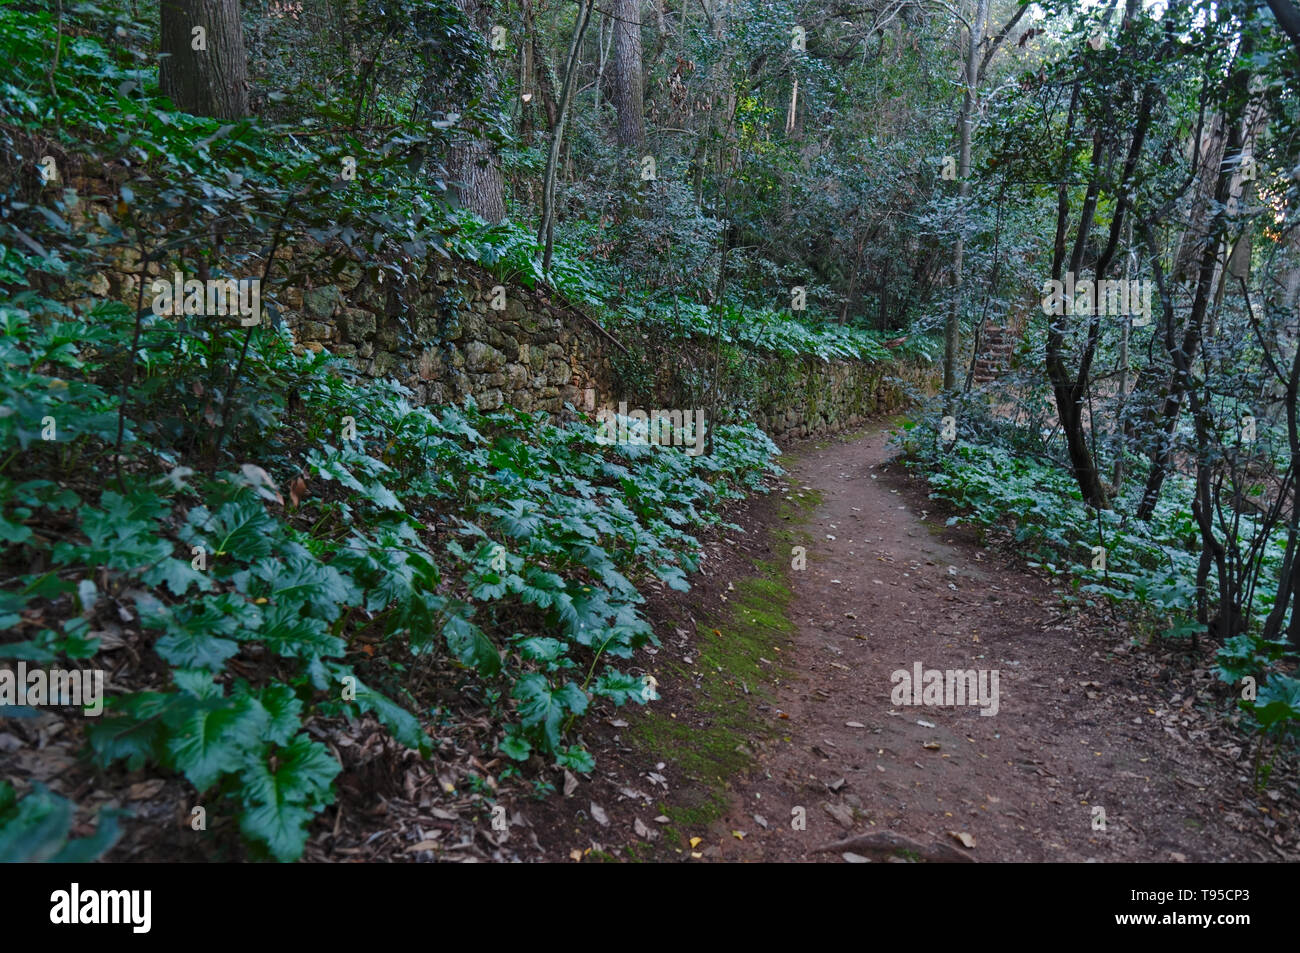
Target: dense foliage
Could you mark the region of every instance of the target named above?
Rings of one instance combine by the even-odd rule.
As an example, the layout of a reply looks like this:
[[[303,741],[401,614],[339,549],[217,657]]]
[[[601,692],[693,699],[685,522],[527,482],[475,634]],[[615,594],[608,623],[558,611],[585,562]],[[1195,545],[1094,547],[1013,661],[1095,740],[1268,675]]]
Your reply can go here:
[[[711,456],[668,455],[646,446],[601,445],[590,422],[562,426],[513,412],[482,414],[473,405],[434,411],[411,405],[399,385],[348,380],[327,354],[296,356],[286,333],[256,329],[242,368],[250,411],[230,421],[228,447],[241,466],[207,472],[180,464],[178,450],[199,438],[210,410],[185,399],[214,356],[199,337],[167,320],[143,321],[138,347],[152,354],[147,389],[124,407],[105,382],[120,379],[134,330],[134,318],[123,305],[99,305],[82,317],[55,300],[28,293],[0,307],[5,346],[3,443],[8,461],[0,485],[13,580],[4,593],[4,627],[27,637],[0,648],[6,658],[45,662],[91,658],[100,647],[96,629],[112,617],[155,634],[151,649],[162,663],[154,689],[112,697],[107,716],[91,725],[89,742],[100,762],[157,763],[235,801],[245,835],[282,859],[300,852],[309,818],[328,802],[338,763],[302,729],[309,718],[372,713],[404,744],[427,752],[429,741],[402,699],[428,656],[447,654],[513,712],[501,749],[521,761],[536,749],[575,769],[590,770],[590,757],[570,739],[570,727],[595,696],[617,705],[653,697],[646,684],[616,666],[654,636],[638,609],[640,581],[651,575],[685,589],[696,543],[686,530],[719,521],[718,506],[756,486],[776,449],[753,427],[722,428]],[[84,465],[124,456],[117,480],[98,486]],[[40,440],[30,428],[46,416],[62,423],[54,440]],[[342,435],[355,413],[356,438]],[[115,443],[120,411],[125,437]]]
[[[391,269],[386,251],[459,253],[505,268],[520,233],[457,234],[454,215],[406,188],[399,169],[377,168],[373,188],[349,203],[321,169],[336,154],[282,144],[257,127],[179,116],[139,87],[108,46],[83,35],[64,51],[60,67],[78,94],[57,100],[67,148],[130,168],[113,209],[89,232],[74,192],[37,205],[22,200],[30,167],[11,179],[0,276],[10,291],[0,305],[2,334],[0,529],[6,543],[2,657],[40,663],[94,659],[106,630],[139,629],[153,657],[149,689],[113,695],[103,720],[90,722],[89,744],[99,764],[152,765],[183,774],[200,794],[230,804],[251,847],[283,860],[301,853],[309,820],[331,801],[339,764],[309,729],[313,719],[374,715],[405,746],[427,753],[431,744],[416,714],[418,685],[446,659],[462,671],[460,691],[477,693],[500,712],[502,752],[521,762],[535,751],[573,770],[589,771],[593,762],[574,734],[593,700],[638,704],[654,698],[653,687],[619,667],[654,636],[638,607],[648,578],[683,590],[696,561],[694,532],[719,521],[723,505],[759,487],[776,449],[752,424],[716,428],[712,455],[698,456],[599,442],[592,422],[550,423],[541,415],[413,406],[399,384],[364,380],[327,353],[301,352],[283,327],[177,322],[110,298],[83,297],[98,265],[134,251],[136,261],[186,256],[187,239],[219,222],[226,231],[223,256],[200,251],[197,260],[224,271],[258,255],[258,239],[335,241],[340,261]],[[51,856],[66,827],[67,804],[45,792],[13,803],[11,790],[2,808],[15,838],[4,857]],[[22,149],[55,107],[36,72],[4,87],[8,149]],[[52,19],[7,12],[0,28],[8,61],[32,64],[51,36]],[[113,840],[112,818],[79,851],[101,850]],[[335,191],[329,218],[310,198]]]
[[[936,494],[980,526],[1006,528],[1037,565],[1169,638],[1212,641],[1224,685],[1258,679],[1259,696],[1238,699],[1263,734],[1282,739],[1300,723],[1293,650],[1300,642],[1300,299],[1300,36],[1274,14],[1294,0],[1189,0],[1181,3],[874,0],[844,8],[780,0],[543,3],[532,0],[220,0],[236,27],[206,38],[232,72],[187,69],[198,47],[176,42],[168,16],[124,0],[10,0],[0,13],[0,539],[0,659],[85,667],[125,637],[133,647],[132,685],[87,732],[98,768],[171,772],[230,808],[254,856],[300,857],[311,821],[335,796],[339,765],[317,728],[372,718],[404,746],[427,755],[439,699],[454,693],[490,710],[494,749],[512,764],[592,770],[581,727],[590,709],[652,700],[634,654],[656,640],[641,607],[650,587],[685,588],[699,558],[697,536],[775,470],[773,443],[745,418],[757,351],[806,359],[943,361],[946,383],[903,443]],[[347,362],[297,346],[283,323],[283,293],[320,273],[355,286],[388,284],[404,340],[417,338],[407,284],[446,258],[474,262],[507,284],[551,290],[626,346],[616,365],[629,392],[642,384],[647,341],[712,354],[694,392],[742,394],[716,415],[711,452],[699,457],[601,442],[590,418],[417,405],[398,383],[359,378]],[[93,835],[71,838],[70,804],[46,788],[0,785],[0,858],[68,859],[98,855],[119,836],[118,814],[102,811]],[[159,317],[145,301],[152,277],[260,278],[267,322]],[[1133,300],[1047,307],[1051,281],[1135,282]],[[1006,341],[1005,368],[979,374],[989,338]]]

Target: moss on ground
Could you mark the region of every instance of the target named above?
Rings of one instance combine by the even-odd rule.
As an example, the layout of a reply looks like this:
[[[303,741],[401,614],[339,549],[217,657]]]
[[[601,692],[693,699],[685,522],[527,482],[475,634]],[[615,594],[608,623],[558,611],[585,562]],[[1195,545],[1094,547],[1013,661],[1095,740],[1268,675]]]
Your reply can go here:
[[[671,819],[664,829],[667,846],[686,847],[690,833],[700,833],[728,810],[730,781],[751,767],[758,743],[779,734],[773,715],[758,711],[759,704],[772,702],[774,686],[789,673],[781,659],[792,644],[794,626],[787,616],[792,597],[787,577],[790,547],[808,543],[810,536],[802,527],[809,513],[820,503],[820,493],[794,488],[779,507],[777,524],[768,534],[778,555],[770,560],[754,560],[754,574],[732,582],[734,587],[719,610],[697,623],[697,638],[691,665],[679,660],[664,665],[664,679],[692,684],[691,711],[680,719],[651,708],[638,716],[626,735],[631,743],[653,758],[672,764],[694,782],[659,805],[661,813]]]

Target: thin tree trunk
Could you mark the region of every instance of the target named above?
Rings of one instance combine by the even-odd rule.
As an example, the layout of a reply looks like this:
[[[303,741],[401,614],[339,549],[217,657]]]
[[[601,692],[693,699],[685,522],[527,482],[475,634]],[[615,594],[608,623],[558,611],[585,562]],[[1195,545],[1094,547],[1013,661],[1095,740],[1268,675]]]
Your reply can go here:
[[[1118,370],[1117,401],[1115,415],[1120,424],[1120,445],[1116,451],[1109,494],[1113,497],[1119,494],[1124,481],[1125,471],[1125,453],[1127,446],[1122,420],[1127,399],[1130,368],[1129,348],[1130,344],[1132,321],[1131,316],[1125,316],[1122,325],[1117,364]],[[1123,280],[1128,283],[1134,276],[1132,248],[1132,221],[1130,217],[1127,227],[1126,246],[1131,250],[1127,253]]]
[[[589,24],[594,0],[581,1],[569,54],[560,99],[557,118],[552,138],[545,175],[541,224],[538,233],[538,241],[544,245],[543,260],[543,271],[549,271],[553,252],[554,208],[556,181],[564,129],[574,88],[581,45]]]
[[[945,345],[943,379],[946,405],[944,409],[950,413],[957,384],[957,367],[960,339],[963,287],[965,204],[970,192],[971,137],[970,130],[975,100],[979,50],[983,41],[990,0],[979,0],[976,13],[971,25],[963,79],[964,91],[958,118],[959,152],[959,209],[957,234],[953,250],[953,284],[952,297],[945,325]]]
[[[1171,468],[1178,420],[1184,397],[1191,386],[1190,367],[1199,349],[1205,316],[1211,299],[1212,284],[1228,223],[1226,209],[1243,146],[1242,111],[1249,79],[1249,71],[1239,66],[1231,79],[1235,101],[1226,120],[1228,139],[1217,173],[1214,197],[1216,211],[1201,250],[1199,273],[1188,323],[1181,343],[1177,341],[1172,321],[1167,322],[1165,344],[1176,369],[1161,411],[1166,424],[1151,457],[1151,464],[1142,499],[1136,514],[1140,519],[1149,520],[1154,512],[1164,482]]]
[[[1045,362],[1073,473],[1086,503],[1099,509],[1105,507],[1107,502],[1095,461],[1084,432],[1082,406],[1088,378],[1087,368],[1091,355],[1085,351],[1078,375],[1071,374],[1064,362],[1065,332],[1071,307],[1062,307],[1062,313],[1049,317]],[[1059,282],[1067,264],[1068,270],[1077,274],[1081,265],[1099,196],[1101,171],[1106,165],[1104,139],[1100,132],[1094,132],[1092,148],[1093,163],[1092,174],[1081,211],[1072,252],[1068,263],[1065,259],[1065,238],[1069,212],[1068,194],[1064,179],[1064,165],[1068,155],[1063,151],[1052,272],[1052,278]],[[1079,88],[1076,84],[1067,121],[1067,135],[1072,132]]]

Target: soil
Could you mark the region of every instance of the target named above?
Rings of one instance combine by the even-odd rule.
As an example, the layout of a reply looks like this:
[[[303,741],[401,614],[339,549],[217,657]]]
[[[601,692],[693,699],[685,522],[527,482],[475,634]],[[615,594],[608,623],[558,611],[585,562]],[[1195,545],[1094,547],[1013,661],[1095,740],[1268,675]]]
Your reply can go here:
[[[586,738],[600,766],[594,778],[569,781],[569,792],[520,809],[548,858],[728,861],[1276,861],[1298,859],[1295,765],[1278,763],[1263,790],[1251,784],[1253,743],[1231,720],[1231,692],[1212,677],[1209,645],[1196,657],[1132,633],[1101,610],[1063,606],[1061,589],[1018,562],[1015,553],[980,547],[971,531],[950,528],[923,484],[892,463],[886,424],[802,449],[782,459],[789,472],[777,492],[752,504],[739,520],[748,532],[709,541],[703,573],[689,594],[652,599],[651,614],[661,632],[677,633],[661,649],[660,703],[610,719]],[[690,739],[713,739],[720,716],[709,689],[730,691],[732,672],[680,674],[709,661],[707,639],[723,638],[728,596],[755,565],[784,567],[786,630],[766,632],[774,654],[765,686],[750,683],[725,705],[749,703],[739,771],[725,746],[716,746],[717,772],[701,768]],[[982,714],[980,705],[895,705],[893,674],[926,669],[998,672],[997,714]],[[769,529],[802,522],[807,568],[792,568],[798,536]],[[640,721],[668,718],[689,730],[668,734],[638,731]],[[689,663],[674,670],[665,655]]]

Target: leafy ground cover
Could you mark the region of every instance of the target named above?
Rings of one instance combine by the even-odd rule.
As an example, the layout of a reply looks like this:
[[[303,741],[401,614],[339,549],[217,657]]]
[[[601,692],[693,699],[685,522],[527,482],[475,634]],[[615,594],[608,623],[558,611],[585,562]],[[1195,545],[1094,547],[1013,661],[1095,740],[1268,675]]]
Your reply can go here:
[[[145,77],[92,35],[66,38],[60,69],[72,87],[53,99],[37,54],[54,40],[52,19],[0,11],[4,57],[22,68],[4,80],[0,135],[12,153],[53,152],[64,161],[117,170],[117,191],[93,226],[72,189],[31,189],[37,168],[25,161],[5,187],[8,214],[0,228],[0,401],[0,534],[6,542],[0,589],[0,657],[45,665],[101,667],[105,640],[134,646],[129,684],[113,685],[106,714],[86,730],[87,750],[97,765],[175,773],[235,813],[252,854],[290,860],[302,853],[308,822],[333,800],[340,763],[310,731],[314,719],[374,717],[402,744],[424,754],[431,749],[421,691],[435,665],[461,672],[455,689],[481,699],[499,722],[499,751],[520,765],[534,754],[578,772],[593,762],[575,736],[593,700],[637,705],[654,698],[652,687],[625,669],[636,651],[656,638],[639,608],[647,579],[684,589],[695,565],[693,532],[719,522],[726,504],[760,488],[777,448],[751,425],[719,427],[713,454],[694,458],[647,447],[602,445],[590,420],[556,424],[536,415],[415,406],[397,383],[359,379],[327,353],[300,353],[282,326],[169,320],[90,286],[96,268],[121,256],[213,274],[248,273],[278,241],[313,240],[336,251],[337,261],[393,270],[395,256],[468,254],[467,238],[429,192],[410,189],[397,145],[374,164],[368,190],[343,190],[327,170],[357,142],[321,146],[248,123],[223,124],[173,113]],[[8,782],[0,791],[4,857],[67,856],[70,813],[56,794],[38,789],[21,800]],[[468,257],[507,263],[523,232],[516,227]],[[191,241],[215,225],[227,230],[221,254],[198,253]],[[80,850],[107,846],[115,819],[105,815],[101,834]],[[37,140],[35,130],[54,121],[59,141]]]
[[[1074,479],[1056,463],[1009,450],[1004,443],[972,439],[943,444],[933,420],[906,426],[899,435],[910,467],[930,483],[932,498],[945,501],[956,509],[948,524],[960,522],[996,532],[1026,558],[1029,565],[1068,582],[1079,599],[1101,600],[1120,609],[1125,618],[1144,620],[1152,632],[1165,638],[1189,640],[1206,636],[1206,623],[1196,621],[1198,594],[1194,583],[1199,556],[1194,518],[1187,505],[1189,480],[1176,476],[1148,522],[1121,516],[1131,509],[1097,510],[1085,506]],[[1257,594],[1261,610],[1244,632],[1222,639],[1214,660],[1218,680],[1234,687],[1252,679],[1258,694],[1244,691],[1239,703],[1261,735],[1280,742],[1295,736],[1300,725],[1300,682],[1282,661],[1290,649],[1284,640],[1269,640],[1262,636],[1262,618],[1272,606],[1268,592]],[[1274,575],[1282,563],[1285,540],[1273,536],[1255,541]],[[1241,538],[1254,541],[1250,516],[1243,516]]]

